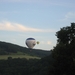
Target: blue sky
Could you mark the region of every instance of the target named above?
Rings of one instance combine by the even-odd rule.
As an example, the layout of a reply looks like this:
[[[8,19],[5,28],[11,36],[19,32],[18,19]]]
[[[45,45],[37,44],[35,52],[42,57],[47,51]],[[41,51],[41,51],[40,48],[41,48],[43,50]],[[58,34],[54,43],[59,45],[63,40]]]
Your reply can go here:
[[[0,41],[3,41],[8,42],[22,46],[27,47],[25,44],[25,40],[29,37],[32,37],[36,39],[36,41],[38,41],[41,43],[33,48],[38,49],[49,50],[54,49],[52,48],[56,45],[57,41],[57,37],[55,36],[56,32],[60,30],[60,28],[67,26],[70,26],[72,22],[75,22],[75,0],[0,0]]]

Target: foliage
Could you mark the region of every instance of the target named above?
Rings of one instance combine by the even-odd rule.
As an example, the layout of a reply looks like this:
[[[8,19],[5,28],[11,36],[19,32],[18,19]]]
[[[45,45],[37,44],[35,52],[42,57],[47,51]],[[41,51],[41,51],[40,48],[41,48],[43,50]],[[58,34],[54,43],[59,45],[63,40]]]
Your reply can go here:
[[[28,60],[24,58],[16,58],[12,59],[12,57],[8,57],[8,59],[6,60],[0,60],[0,75],[47,75],[49,68],[48,68],[50,64],[50,61],[52,61],[52,58],[50,59],[50,56],[45,57],[40,59],[41,60],[37,59],[30,59]],[[48,60],[49,58],[50,60]]]
[[[58,44],[63,43],[64,44],[68,44],[75,43],[75,23],[71,23],[71,26],[64,27],[59,30],[61,31],[56,32],[56,37],[57,35],[58,41],[57,39]]]
[[[71,26],[64,27],[59,30],[61,31],[56,32],[56,35],[58,39],[57,38],[57,43],[56,48],[55,46],[52,52],[52,55],[55,61],[53,64],[53,68],[51,69],[50,70],[49,75],[75,75],[75,23],[71,23]]]

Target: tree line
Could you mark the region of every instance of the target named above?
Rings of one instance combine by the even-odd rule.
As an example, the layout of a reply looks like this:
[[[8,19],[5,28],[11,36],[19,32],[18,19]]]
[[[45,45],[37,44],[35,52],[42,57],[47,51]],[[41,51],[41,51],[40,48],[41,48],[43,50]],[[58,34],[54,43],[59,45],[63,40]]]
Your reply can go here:
[[[40,59],[30,59],[28,60],[24,58],[16,58],[12,59],[12,57],[8,57],[8,59],[6,60],[0,60],[0,75],[47,75],[49,70],[49,68],[47,67],[51,66],[50,63],[52,63],[53,60],[51,56],[50,57],[48,56]],[[48,60],[49,59],[51,60]]]

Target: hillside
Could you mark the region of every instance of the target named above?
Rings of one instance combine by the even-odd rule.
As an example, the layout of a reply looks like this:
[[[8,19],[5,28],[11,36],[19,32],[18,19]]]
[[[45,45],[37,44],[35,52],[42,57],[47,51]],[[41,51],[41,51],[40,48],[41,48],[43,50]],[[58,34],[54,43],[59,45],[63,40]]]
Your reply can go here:
[[[20,54],[21,56],[22,54],[26,55],[24,54],[32,56],[41,57],[40,61],[39,59],[34,59],[30,58],[28,61],[26,58],[13,58],[12,60],[12,57],[8,57],[8,59],[6,60],[2,60],[4,59],[0,60],[0,75],[25,75],[23,74],[28,75],[47,75],[49,70],[49,66],[53,67],[51,65],[51,64],[53,60],[51,56],[51,51],[47,51],[35,49],[32,49],[32,50],[25,47],[24,47],[17,45],[11,43],[3,42],[0,41],[0,56],[3,55],[4,56],[5,55],[16,54],[16,55]]]
[[[4,55],[13,54],[19,54],[17,53],[25,55],[26,54],[27,55],[40,57],[44,57],[50,55],[51,51],[48,51],[36,49],[31,49],[24,47],[14,44],[6,42],[4,42],[0,41],[0,55]]]

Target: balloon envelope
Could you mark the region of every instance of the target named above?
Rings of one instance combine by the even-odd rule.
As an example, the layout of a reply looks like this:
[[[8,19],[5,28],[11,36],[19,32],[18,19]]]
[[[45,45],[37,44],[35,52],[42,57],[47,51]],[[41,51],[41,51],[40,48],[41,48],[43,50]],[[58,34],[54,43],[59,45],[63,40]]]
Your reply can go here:
[[[37,44],[39,44],[39,41],[37,41]]]
[[[28,47],[29,48],[33,48],[36,44],[36,40],[33,38],[27,38],[26,40],[26,44]]]

